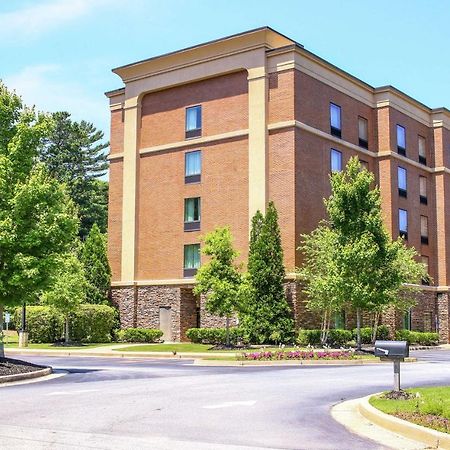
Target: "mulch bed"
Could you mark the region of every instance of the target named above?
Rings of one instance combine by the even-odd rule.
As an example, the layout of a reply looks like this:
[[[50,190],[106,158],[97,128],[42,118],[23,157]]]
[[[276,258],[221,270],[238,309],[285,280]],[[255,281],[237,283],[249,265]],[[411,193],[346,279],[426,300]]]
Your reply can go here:
[[[393,415],[401,419],[409,421],[416,424],[434,429],[446,433],[450,433],[450,420],[444,417],[428,414],[413,413],[401,412],[397,412],[393,414]]]
[[[0,377],[3,376],[19,374],[32,372],[40,370],[45,367],[40,366],[24,361],[7,358],[0,358]]]
[[[386,399],[395,400],[408,400],[416,397],[415,396],[415,395],[402,390],[396,391],[392,390],[392,391],[386,393],[381,397]]]

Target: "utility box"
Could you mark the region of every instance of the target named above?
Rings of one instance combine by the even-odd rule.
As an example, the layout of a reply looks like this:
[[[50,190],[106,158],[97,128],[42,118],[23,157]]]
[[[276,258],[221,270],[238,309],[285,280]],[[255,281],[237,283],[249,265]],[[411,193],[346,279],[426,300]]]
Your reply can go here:
[[[409,357],[409,345],[407,341],[386,341],[376,340],[374,348],[374,356],[390,359],[403,359]]]

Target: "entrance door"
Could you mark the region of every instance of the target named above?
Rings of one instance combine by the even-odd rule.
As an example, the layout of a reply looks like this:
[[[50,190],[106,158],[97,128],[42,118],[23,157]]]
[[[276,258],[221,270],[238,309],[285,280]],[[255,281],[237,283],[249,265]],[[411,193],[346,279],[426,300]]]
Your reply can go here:
[[[171,308],[169,307],[160,307],[159,312],[159,327],[162,332],[163,330],[163,334],[162,339],[167,342],[168,341],[172,341],[171,312]]]

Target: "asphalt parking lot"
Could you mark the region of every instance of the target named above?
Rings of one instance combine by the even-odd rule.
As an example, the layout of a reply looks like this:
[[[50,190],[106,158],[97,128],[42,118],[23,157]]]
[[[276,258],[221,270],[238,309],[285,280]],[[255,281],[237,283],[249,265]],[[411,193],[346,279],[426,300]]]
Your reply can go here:
[[[218,449],[247,448],[310,449],[369,449],[382,448],[376,443],[351,434],[331,418],[330,411],[332,405],[343,400],[359,397],[391,388],[393,370],[391,364],[359,366],[247,367],[209,367],[195,366],[188,360],[57,357],[28,357],[22,357],[32,362],[53,366],[57,372],[68,374],[51,380],[25,385],[2,387],[0,393],[3,413],[0,422],[0,437],[3,447],[7,444],[8,448],[154,448]],[[419,362],[402,364],[402,387],[421,385],[450,385],[450,351],[432,350],[414,352]]]

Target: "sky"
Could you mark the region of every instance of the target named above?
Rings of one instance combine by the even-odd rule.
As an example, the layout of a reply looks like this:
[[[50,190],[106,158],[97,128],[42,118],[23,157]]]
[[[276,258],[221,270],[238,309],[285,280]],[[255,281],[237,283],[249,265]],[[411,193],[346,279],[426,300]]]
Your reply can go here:
[[[0,0],[0,77],[7,86],[20,94],[26,103],[44,111],[69,111],[75,120],[89,120],[109,138],[109,109],[105,92],[122,86],[120,78],[111,72],[112,68],[236,33],[267,25],[302,44],[309,50],[373,86],[392,85],[431,107],[450,107],[450,0],[431,1],[425,0],[281,0],[277,2],[260,0]]]

